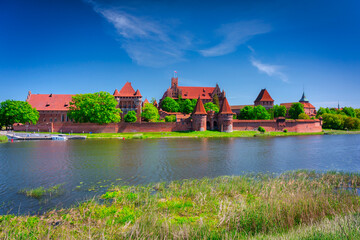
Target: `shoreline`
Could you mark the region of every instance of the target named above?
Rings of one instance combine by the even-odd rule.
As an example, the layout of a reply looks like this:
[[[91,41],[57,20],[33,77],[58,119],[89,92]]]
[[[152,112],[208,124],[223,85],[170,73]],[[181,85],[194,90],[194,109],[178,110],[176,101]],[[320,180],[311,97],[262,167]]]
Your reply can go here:
[[[188,239],[213,238],[218,239],[224,237],[242,239],[263,239],[284,237],[292,239],[301,236],[306,237],[325,236],[329,239],[341,239],[345,236],[350,236],[354,239],[360,237],[360,233],[356,227],[360,219],[360,198],[356,190],[360,183],[360,174],[331,172],[320,173],[306,170],[299,170],[284,173],[278,176],[262,174],[239,176],[225,176],[214,178],[189,179],[184,180],[133,186],[115,186],[100,197],[77,205],[67,209],[52,210],[40,215],[0,215],[0,238],[40,239],[45,237],[55,239],[61,238],[71,239],[88,237],[92,238],[127,239],[132,238],[151,239],[155,238]]]

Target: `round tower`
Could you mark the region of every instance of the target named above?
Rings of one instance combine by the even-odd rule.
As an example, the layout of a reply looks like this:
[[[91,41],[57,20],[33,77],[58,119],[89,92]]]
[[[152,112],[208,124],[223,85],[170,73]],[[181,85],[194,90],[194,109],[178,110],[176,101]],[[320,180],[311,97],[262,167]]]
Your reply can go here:
[[[194,110],[192,114],[192,129],[195,131],[206,131],[206,124],[207,114],[206,112],[203,104],[202,101],[199,96]]]
[[[220,127],[220,131],[223,132],[233,132],[233,117],[234,113],[233,113],[229,104],[226,98],[227,97],[225,97],[222,105],[218,115]]]

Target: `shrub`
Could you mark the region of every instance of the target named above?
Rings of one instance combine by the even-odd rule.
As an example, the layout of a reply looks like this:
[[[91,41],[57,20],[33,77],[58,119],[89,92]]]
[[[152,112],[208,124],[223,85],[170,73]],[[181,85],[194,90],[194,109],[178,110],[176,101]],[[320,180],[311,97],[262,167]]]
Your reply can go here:
[[[264,133],[267,131],[261,126],[259,126],[258,129],[259,132]]]
[[[159,115],[158,110],[153,104],[147,103],[143,108],[141,116],[143,117],[145,121],[151,122],[155,122],[159,120]]]
[[[289,131],[286,129],[284,129],[283,132],[286,133]]]
[[[301,113],[298,115],[298,119],[310,119],[310,117],[305,113]]]
[[[136,112],[134,111],[129,111],[124,117],[125,122],[135,122],[137,121]]]
[[[165,116],[165,122],[176,122],[176,116],[174,115],[168,115],[170,116]]]

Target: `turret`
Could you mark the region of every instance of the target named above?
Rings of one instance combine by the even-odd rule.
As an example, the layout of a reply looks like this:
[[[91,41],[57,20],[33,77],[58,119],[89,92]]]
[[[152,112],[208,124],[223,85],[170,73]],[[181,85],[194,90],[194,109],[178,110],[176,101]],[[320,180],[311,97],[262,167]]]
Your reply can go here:
[[[219,117],[220,131],[223,132],[233,132],[233,117],[234,113],[233,113],[229,104],[226,98],[225,96],[218,116]]]
[[[207,114],[201,99],[200,100],[200,95],[199,97],[196,104],[196,105],[192,114],[192,127],[194,131],[206,131],[206,122]]]

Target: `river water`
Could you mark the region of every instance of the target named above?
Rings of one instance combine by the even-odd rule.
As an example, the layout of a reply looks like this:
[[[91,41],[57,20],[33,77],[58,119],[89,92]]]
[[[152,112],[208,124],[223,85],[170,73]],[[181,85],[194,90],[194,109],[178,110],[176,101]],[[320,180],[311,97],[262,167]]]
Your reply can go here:
[[[112,184],[118,185],[127,184],[133,185],[192,178],[213,177],[225,175],[238,175],[257,172],[279,173],[290,170],[303,169],[308,169],[320,171],[331,170],[360,172],[360,135],[325,135],[323,136],[299,136],[295,137],[253,138],[167,139],[128,140],[108,139],[90,140],[50,141],[31,141],[0,144],[0,214],[12,213],[17,214],[35,213],[55,208],[69,207],[94,196],[102,194]],[[39,187],[50,187],[62,183],[63,195],[41,200],[27,197],[18,192],[22,189],[27,189]]]

